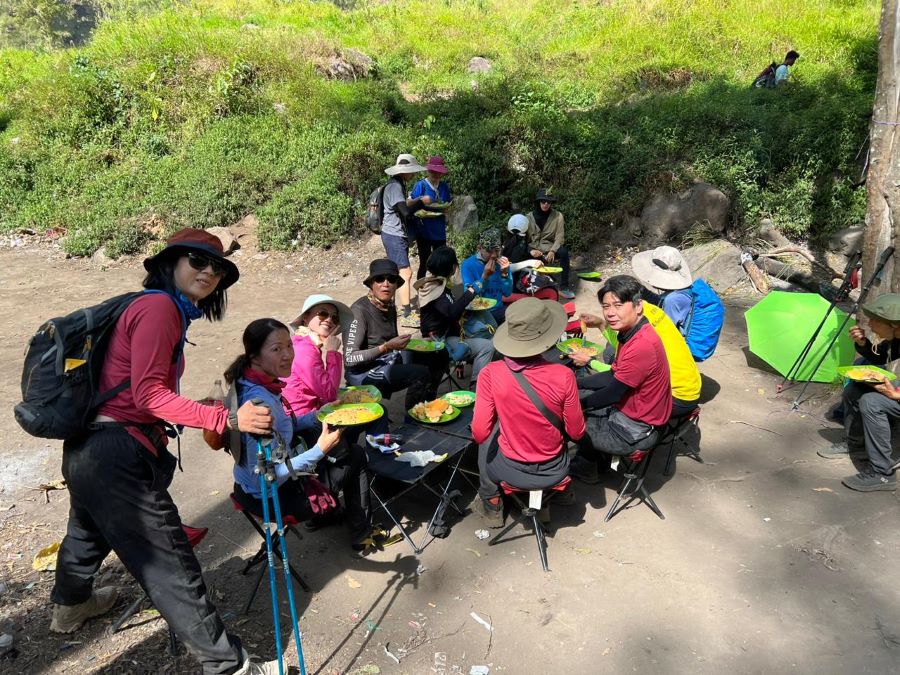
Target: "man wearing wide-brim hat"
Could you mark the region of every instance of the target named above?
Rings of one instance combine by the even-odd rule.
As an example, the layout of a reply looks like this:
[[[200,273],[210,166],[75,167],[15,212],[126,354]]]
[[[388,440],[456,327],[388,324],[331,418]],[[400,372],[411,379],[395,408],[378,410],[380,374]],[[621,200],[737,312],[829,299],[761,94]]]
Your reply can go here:
[[[560,295],[568,299],[574,298],[574,294],[569,286],[570,263],[568,249],[565,245],[565,231],[563,214],[554,207],[557,197],[551,188],[542,188],[537,191],[532,212],[528,214],[529,225],[527,233],[528,244],[533,258],[542,260],[546,266],[553,266],[558,262],[562,269],[560,281]]]
[[[658,304],[683,335],[689,319],[693,303],[693,299],[689,289],[693,281],[692,272],[680,251],[672,246],[661,246],[654,249],[640,252],[633,256],[631,264],[634,275],[652,291],[662,298]]]
[[[873,384],[851,381],[843,390],[845,441],[819,451],[818,455],[831,459],[852,457],[869,463],[858,473],[843,479],[842,484],[854,490],[863,492],[896,490],[895,464],[892,459],[891,422],[900,418],[900,388],[896,387],[897,381],[884,376],[882,383]],[[900,359],[900,294],[884,294],[862,306],[862,311],[868,321],[868,328],[876,338],[874,342],[867,337],[862,327],[858,325],[850,328],[849,333],[864,364],[859,367],[864,370],[865,364],[888,366]]]
[[[494,361],[483,369],[478,380],[472,428],[473,439],[479,444],[480,499],[483,515],[490,526],[502,526],[503,510],[499,484],[503,481],[524,491],[549,488],[564,480],[568,471],[567,438],[577,440],[584,434],[585,427],[574,373],[564,366],[546,361],[541,354],[556,343],[565,330],[568,317],[561,305],[554,301],[525,298],[510,305],[504,323],[498,327],[493,339],[495,349],[504,356],[503,361]],[[538,408],[530,396],[538,397],[544,410]]]
[[[415,199],[407,199],[407,185],[417,173],[427,171],[412,154],[399,154],[395,164],[385,169],[385,173],[392,178],[383,190],[383,202],[384,212],[381,229],[381,236],[387,258],[395,263],[404,282],[398,290],[400,319],[403,326],[418,327],[418,317],[414,315],[410,303],[410,284],[412,273],[409,258],[410,239],[416,233],[410,233],[408,226],[412,221],[413,213],[431,203],[431,199],[427,194]]]
[[[371,262],[368,277],[362,282],[370,291],[351,305],[352,318],[344,338],[345,379],[349,385],[374,385],[388,399],[392,393],[406,389],[405,408],[409,409],[415,404],[434,398],[448,358],[445,351],[421,353],[406,350],[412,334],[398,335],[396,306],[394,300],[397,289],[403,286],[404,282],[395,263],[387,259],[378,259]]]

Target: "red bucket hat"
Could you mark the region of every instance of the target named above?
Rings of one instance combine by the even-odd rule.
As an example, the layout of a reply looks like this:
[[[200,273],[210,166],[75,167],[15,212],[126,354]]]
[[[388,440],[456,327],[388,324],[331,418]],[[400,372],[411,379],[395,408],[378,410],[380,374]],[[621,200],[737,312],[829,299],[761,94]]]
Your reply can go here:
[[[225,257],[224,249],[221,241],[218,237],[202,229],[192,228],[185,228],[173,234],[167,241],[165,248],[155,255],[144,260],[144,267],[148,272],[155,268],[160,262],[174,258],[192,251],[202,252],[217,260],[225,270],[225,274],[218,287],[223,290],[234,284],[239,278],[239,271],[236,265]]]
[[[425,166],[426,170],[435,172],[436,173],[445,174],[449,172],[445,164],[442,156],[437,155],[429,158]]]

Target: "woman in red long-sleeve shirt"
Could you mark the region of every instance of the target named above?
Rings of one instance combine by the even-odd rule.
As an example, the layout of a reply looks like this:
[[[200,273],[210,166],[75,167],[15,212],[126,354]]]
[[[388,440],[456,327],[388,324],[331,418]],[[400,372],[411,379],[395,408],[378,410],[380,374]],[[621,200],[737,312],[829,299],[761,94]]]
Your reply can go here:
[[[112,330],[100,378],[100,391],[109,391],[126,382],[130,384],[99,407],[90,430],[82,437],[64,442],[62,471],[69,489],[70,511],[67,532],[58,554],[51,631],[70,634],[90,618],[108,612],[117,598],[113,588],[93,589],[94,576],[110,551],[114,551],[185,645],[199,661],[204,674],[240,673],[246,675],[277,672],[277,664],[252,663],[237,637],[228,634],[208,596],[198,562],[184,532],[177,509],[168,491],[177,462],[167,448],[164,422],[222,432],[228,427],[262,435],[272,426],[268,410],[247,403],[230,419],[227,409],[205,406],[178,395],[178,381],[184,366],[182,349],[190,321],[201,318],[221,320],[227,302],[226,289],[240,277],[237,267],[225,257],[220,239],[202,230],[185,229],[172,236],[163,251],[145,261],[145,289],[159,291],[138,297],[125,309]]]
[[[565,439],[579,440],[586,430],[574,373],[564,366],[547,362],[541,355],[554,344],[565,329],[567,318],[563,307],[555,301],[526,298],[513,303],[506,312],[506,321],[498,329],[494,337],[494,348],[505,357],[488,365],[479,376],[472,426],[473,439],[479,444],[480,497],[484,516],[490,526],[502,526],[502,504],[499,485],[504,482],[524,490],[546,489],[559,483],[567,476],[569,463]],[[550,418],[535,405],[526,389],[539,398]]]

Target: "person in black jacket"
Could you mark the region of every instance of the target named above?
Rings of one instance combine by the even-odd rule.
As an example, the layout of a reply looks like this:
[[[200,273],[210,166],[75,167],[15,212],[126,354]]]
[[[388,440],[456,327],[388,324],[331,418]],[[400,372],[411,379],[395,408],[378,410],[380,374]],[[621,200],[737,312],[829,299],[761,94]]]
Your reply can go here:
[[[433,251],[426,264],[427,276],[415,283],[419,295],[422,336],[445,340],[450,357],[457,361],[467,360],[473,363],[472,379],[469,387],[473,392],[479,372],[492,360],[494,353],[492,340],[481,337],[465,337],[462,332],[461,325],[467,312],[467,307],[481,292],[481,281],[466,286],[462,295],[455,300],[452,291],[452,278],[460,267],[454,248],[443,246]]]
[[[397,335],[397,309],[394,300],[397,290],[404,282],[395,263],[387,259],[378,259],[370,262],[370,274],[363,282],[370,291],[351,305],[353,317],[345,337],[345,378],[348,384],[356,386],[366,384],[375,385],[387,399],[394,392],[407,389],[405,404],[407,410],[417,403],[434,399],[444,370],[442,366],[446,364],[446,352],[420,353],[406,350],[412,334]]]
[[[856,491],[896,491],[895,465],[892,459],[891,422],[900,418],[900,388],[895,387],[896,378],[884,378],[879,384],[852,381],[843,389],[845,440],[817,452],[820,456],[832,459],[851,456],[868,459],[868,466],[858,473],[841,480],[845,486]],[[868,337],[859,325],[850,328],[849,334],[864,362],[859,368],[864,371],[866,364],[883,366],[900,359],[900,294],[884,294],[863,306],[862,310],[868,320],[869,329],[878,339],[875,345]]]

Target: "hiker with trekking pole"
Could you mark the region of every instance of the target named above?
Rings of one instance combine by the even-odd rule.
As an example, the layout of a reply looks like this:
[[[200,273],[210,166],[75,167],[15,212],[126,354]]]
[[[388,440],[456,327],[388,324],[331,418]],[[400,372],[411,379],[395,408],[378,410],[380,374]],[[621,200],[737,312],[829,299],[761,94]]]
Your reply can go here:
[[[23,387],[23,402],[14,409],[17,421],[32,435],[64,440],[62,471],[69,491],[70,509],[66,535],[58,552],[55,583],[51,596],[54,604],[51,631],[71,634],[89,619],[107,613],[117,601],[113,587],[93,589],[94,578],[104,559],[113,550],[181,641],[198,661],[203,674],[267,675],[277,673],[276,663],[253,662],[237,637],[228,633],[208,594],[199,563],[184,532],[178,510],[168,490],[179,462],[167,447],[168,437],[177,437],[176,424],[224,433],[227,428],[258,434],[268,433],[273,419],[266,409],[247,403],[231,415],[226,408],[203,405],[180,395],[178,383],[184,368],[183,348],[189,324],[198,319],[221,320],[226,306],[228,288],[240,278],[237,266],[225,257],[220,239],[202,230],[188,228],[173,234],[162,251],[145,260],[144,292],[121,295],[100,305],[46,322],[31,340],[26,358],[27,385]]]

